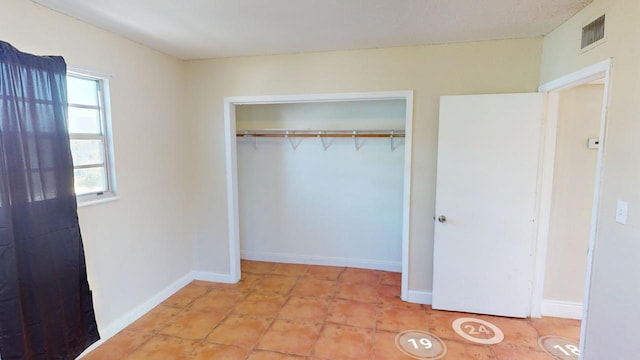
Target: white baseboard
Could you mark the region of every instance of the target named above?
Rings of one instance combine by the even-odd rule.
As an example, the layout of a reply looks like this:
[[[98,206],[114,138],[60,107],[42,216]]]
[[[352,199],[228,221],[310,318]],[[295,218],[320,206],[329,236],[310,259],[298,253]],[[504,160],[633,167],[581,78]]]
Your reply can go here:
[[[223,283],[237,283],[232,278],[230,274],[222,274],[210,272],[197,271],[192,272],[194,280],[198,280],[214,282]]]
[[[430,292],[409,290],[408,292],[407,301],[413,303],[424,304],[428,305],[432,304],[432,293]]]
[[[221,282],[230,282],[231,277],[229,275],[198,271],[194,271],[187,274],[153,296],[149,299],[110,324],[100,329],[101,339],[85,350],[78,358],[79,359],[101,345],[122,330],[144,315],[179,290],[194,280],[199,280]]]
[[[241,259],[260,261],[314,265],[336,266],[360,268],[378,270],[397,272],[401,272],[401,262],[351,258],[329,257],[310,255],[306,255],[253,251],[241,250]]]
[[[543,300],[542,307],[542,316],[546,316],[562,318],[573,319],[581,319],[582,317],[583,303],[552,300]]]

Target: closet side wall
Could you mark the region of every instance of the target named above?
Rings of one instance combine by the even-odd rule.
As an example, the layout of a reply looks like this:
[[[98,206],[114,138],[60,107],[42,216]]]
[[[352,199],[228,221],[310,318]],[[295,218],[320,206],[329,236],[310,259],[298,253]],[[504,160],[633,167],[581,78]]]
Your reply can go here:
[[[240,138],[237,143],[238,159],[238,183],[240,234],[242,257],[250,259],[333,265],[340,265],[400,271],[402,237],[404,148],[402,139],[395,139],[393,152],[388,138],[358,139],[358,151],[352,138],[325,138],[325,145],[317,138],[292,138],[293,144],[284,138],[262,138],[257,140]],[[356,101],[345,102],[268,105],[244,105],[236,107],[237,129],[377,130],[404,129],[405,117],[405,101]]]

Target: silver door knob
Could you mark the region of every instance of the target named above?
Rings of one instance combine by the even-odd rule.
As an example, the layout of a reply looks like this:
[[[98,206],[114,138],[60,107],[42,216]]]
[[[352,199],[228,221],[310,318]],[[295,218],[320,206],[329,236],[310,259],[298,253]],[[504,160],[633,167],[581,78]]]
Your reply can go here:
[[[447,220],[446,216],[442,215],[438,217],[438,221],[441,223],[445,223]]]

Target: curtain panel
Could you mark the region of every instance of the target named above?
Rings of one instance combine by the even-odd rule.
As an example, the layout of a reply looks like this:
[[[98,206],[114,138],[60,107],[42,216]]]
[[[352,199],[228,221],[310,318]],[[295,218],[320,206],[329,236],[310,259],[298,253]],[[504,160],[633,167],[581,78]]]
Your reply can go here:
[[[91,294],[87,279],[84,252],[77,214],[77,206],[73,183],[73,166],[67,129],[66,63],[62,57],[36,56],[20,52],[7,43],[0,41],[0,355],[2,360],[25,359],[73,359],[91,344],[99,339]]]

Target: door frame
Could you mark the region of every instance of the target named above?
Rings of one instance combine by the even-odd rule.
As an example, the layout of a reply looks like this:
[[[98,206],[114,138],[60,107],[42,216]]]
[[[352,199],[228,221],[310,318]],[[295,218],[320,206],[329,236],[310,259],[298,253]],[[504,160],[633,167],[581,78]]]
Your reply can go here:
[[[595,245],[597,238],[598,217],[601,190],[603,181],[602,172],[606,143],[606,122],[609,100],[610,76],[613,60],[610,58],[543,84],[538,88],[539,92],[548,92],[548,101],[546,121],[544,129],[544,134],[539,184],[539,209],[536,248],[536,259],[534,267],[534,278],[532,292],[532,302],[531,317],[542,317],[543,294],[550,219],[556,145],[559,103],[559,95],[561,91],[589,83],[595,80],[604,79],[603,99],[600,120],[600,145],[598,149],[589,240],[587,260],[586,279],[584,291],[582,311],[581,344],[585,334],[587,323],[589,298]]]
[[[405,301],[409,301],[409,294],[408,290],[409,278],[411,207],[412,143],[413,103],[413,90],[404,91],[342,93],[283,95],[251,96],[224,97],[225,138],[225,150],[227,197],[229,268],[229,280],[234,283],[241,279],[240,258],[238,187],[236,134],[236,105],[280,104],[351,101],[400,100],[405,101],[405,125],[403,187],[402,249],[401,264],[401,298]]]

